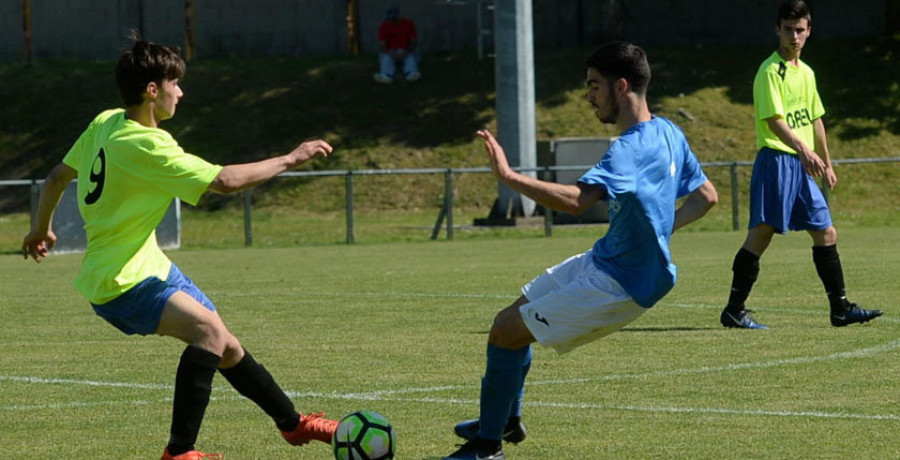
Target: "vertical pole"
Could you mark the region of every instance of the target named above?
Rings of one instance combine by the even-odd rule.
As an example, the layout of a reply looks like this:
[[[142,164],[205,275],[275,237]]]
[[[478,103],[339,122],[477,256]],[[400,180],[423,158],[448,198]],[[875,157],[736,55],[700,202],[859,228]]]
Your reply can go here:
[[[253,238],[252,233],[252,189],[245,189],[242,193],[243,202],[244,218],[245,247],[251,247]]]
[[[551,208],[544,206],[544,225],[545,237],[552,237],[553,231],[553,211]]]
[[[32,37],[31,14],[31,5],[30,0],[22,0],[23,27],[25,59],[27,65],[32,65]]]
[[[138,0],[137,5],[137,11],[138,15],[137,20],[137,28],[139,36],[143,38],[146,37],[145,30],[144,0]]]
[[[30,188],[30,222],[32,229],[36,222],[39,202],[40,188],[38,184],[36,179],[33,179]]]
[[[498,141],[505,147],[511,166],[529,168],[536,166],[536,132],[532,0],[496,0],[494,14],[495,66],[495,85]],[[534,201],[517,193],[503,183],[498,181],[498,206],[492,212],[492,217],[501,218],[516,217],[502,215],[508,202],[512,201],[514,205],[512,213],[516,214],[520,212],[527,217],[533,214],[535,207]],[[535,172],[527,172],[523,174],[535,177]]]
[[[185,59],[189,61],[195,57],[195,50],[194,35],[195,31],[194,16],[194,0],[185,0],[184,6],[185,10]]]
[[[452,173],[452,169],[448,169],[445,173],[444,203],[444,207],[446,211],[446,219],[447,239],[452,241],[453,237],[453,194]]]
[[[347,52],[351,55],[360,55],[359,30],[359,0],[347,0],[347,14],[346,18],[347,36]]]
[[[552,237],[553,229],[553,209],[546,206],[542,206],[544,213],[544,227],[545,237]],[[544,180],[549,180],[553,182],[556,182],[555,172],[551,170],[550,166],[544,166]],[[551,151],[553,151],[553,144],[551,140]]]
[[[476,5],[476,16],[477,38],[477,55],[479,60],[484,59],[484,16],[483,9],[485,0],[477,0]]]
[[[353,209],[354,205],[353,188],[353,170],[347,172],[345,179],[346,216],[346,243],[351,244],[355,242],[354,227],[354,213]]]
[[[740,210],[738,188],[738,184],[737,163],[733,163],[730,167],[730,173],[731,179],[730,183],[731,187],[732,209],[733,231],[738,231],[740,227],[740,220],[739,216]]]

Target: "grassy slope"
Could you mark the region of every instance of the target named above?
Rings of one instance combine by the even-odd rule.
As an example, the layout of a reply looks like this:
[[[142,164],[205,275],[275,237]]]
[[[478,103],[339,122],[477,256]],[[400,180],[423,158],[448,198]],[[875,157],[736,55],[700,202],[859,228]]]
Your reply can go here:
[[[323,137],[338,147],[335,157],[309,165],[317,169],[485,166],[480,147],[472,140],[475,129],[494,125],[493,60],[476,60],[471,53],[427,55],[423,64],[427,77],[415,85],[376,86],[369,79],[375,61],[371,56],[280,60],[203,61],[191,63],[183,84],[186,94],[176,118],[164,124],[187,149],[216,162],[250,161],[285,151],[306,138]],[[29,69],[17,64],[0,66],[0,170],[2,179],[44,177],[96,112],[118,105],[109,62],[42,62]],[[650,99],[655,112],[671,118],[683,127],[702,161],[749,160],[754,156],[750,83],[757,65],[772,49],[765,46],[698,47],[648,49],[654,73]],[[900,74],[900,60],[896,54],[900,38],[883,38],[857,42],[812,42],[803,57],[817,70],[828,114],[831,149],[835,158],[900,156],[900,90],[894,76]],[[598,126],[583,101],[583,61],[590,49],[541,50],[536,50],[537,124],[539,141],[568,136],[615,135],[609,127]],[[889,198],[899,192],[896,164],[871,167],[844,167],[838,172],[843,180],[834,196],[853,210],[863,209],[875,217],[898,209]],[[382,209],[434,207],[440,200],[440,177],[406,176],[382,180],[360,192],[360,207]],[[303,196],[312,211],[340,209],[343,204],[342,182],[312,186],[307,182],[287,181],[274,184],[279,193],[257,194],[259,205],[266,206]],[[492,178],[481,175],[464,177],[457,203],[464,207],[489,207],[496,191]],[[26,196],[0,192],[0,209],[23,210]],[[201,206],[211,209],[234,201],[206,197]],[[722,188],[726,187],[727,170],[709,172]],[[678,112],[690,113],[693,122]]]

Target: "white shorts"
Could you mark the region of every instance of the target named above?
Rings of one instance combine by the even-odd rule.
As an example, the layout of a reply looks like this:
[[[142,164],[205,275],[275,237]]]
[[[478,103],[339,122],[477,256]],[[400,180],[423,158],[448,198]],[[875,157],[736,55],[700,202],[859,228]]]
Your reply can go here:
[[[560,355],[575,348],[615,332],[640,317],[647,309],[636,304],[620,284],[595,266],[590,253],[584,253],[572,257],[555,266],[548,269],[523,287],[522,291],[528,302],[520,307],[520,313],[528,329],[541,345],[554,348]]]

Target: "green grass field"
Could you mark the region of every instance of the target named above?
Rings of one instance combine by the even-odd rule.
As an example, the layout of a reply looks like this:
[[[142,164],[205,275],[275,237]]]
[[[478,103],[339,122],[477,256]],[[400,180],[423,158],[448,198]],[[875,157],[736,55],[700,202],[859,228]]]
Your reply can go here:
[[[679,285],[659,305],[623,331],[562,356],[538,347],[528,383],[525,413],[530,439],[505,450],[510,459],[575,458],[898,458],[900,451],[897,441],[900,360],[895,301],[900,295],[895,275],[900,269],[900,237],[894,228],[842,229],[839,245],[851,298],[868,307],[885,309],[885,316],[870,324],[839,329],[828,326],[826,302],[812,264],[808,238],[801,233],[777,238],[764,258],[761,277],[748,303],[771,331],[728,331],[718,325],[718,314],[728,292],[732,257],[744,232],[687,232],[673,237],[673,254],[680,267]],[[453,423],[476,415],[486,335],[494,313],[515,299],[519,286],[548,266],[590,246],[592,237],[563,235],[550,238],[532,237],[405,243],[176,251],[169,255],[212,297],[231,329],[280,382],[302,411],[324,411],[336,418],[358,409],[371,409],[388,416],[398,430],[400,459],[435,459],[454,450]],[[3,458],[157,458],[167,440],[173,377],[182,346],[172,339],[127,337],[98,319],[70,284],[80,264],[80,255],[57,255],[38,265],[11,254],[0,256],[0,298],[4,327],[0,328],[0,444]],[[235,393],[218,375],[198,448],[224,452],[227,459],[330,458],[330,449],[320,443],[295,449],[286,445],[261,411]]]

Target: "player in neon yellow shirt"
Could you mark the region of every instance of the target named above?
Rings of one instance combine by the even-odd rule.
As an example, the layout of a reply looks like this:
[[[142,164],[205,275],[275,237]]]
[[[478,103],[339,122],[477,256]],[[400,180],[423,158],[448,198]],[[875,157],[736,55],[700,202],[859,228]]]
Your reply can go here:
[[[121,55],[116,67],[116,81],[126,109],[107,110],[96,117],[46,179],[35,224],[22,243],[23,256],[41,262],[57,241],[51,229],[52,215],[68,183],[77,178],[77,202],[85,223],[88,242],[82,269],[75,282],[77,289],[89,300],[97,314],[126,334],[157,334],[176,338],[188,343],[177,368],[170,439],[164,451],[162,460],[196,460],[222,457],[197,451],[194,445],[209,401],[213,377],[218,370],[238,392],[252,400],[272,418],[285,440],[297,446],[314,439],[330,444],[337,422],[322,418],[323,413],[301,415],[265,368],[257,363],[228,329],[205,294],[171,262],[156,244],[155,230],[175,196],[194,205],[205,192],[230,193],[251,187],[318,156],[327,157],[333,148],[323,140],[306,141],[287,154],[254,163],[220,166],[184,152],[169,133],[157,127],[160,122],[173,117],[183,93],[178,83],[185,71],[185,64],[175,51],[160,45],[136,39],[132,47]]]
[[[827,187],[834,188],[837,180],[830,158],[822,116],[826,113],[817,90],[815,76],[811,68],[799,58],[811,30],[811,13],[802,0],[788,0],[780,5],[775,31],[780,40],[779,49],[762,63],[754,80],[753,93],[758,153],[754,166],[751,181],[749,230],[743,245],[734,258],[732,287],[728,302],[720,317],[722,326],[749,329],[767,329],[765,325],[758,323],[744,304],[759,274],[759,260],[776,232],[783,234],[790,230],[806,230],[813,240],[813,260],[829,300],[831,325],[839,327],[869,321],[883,314],[880,310],[866,310],[847,300],[841,263],[836,247],[837,236],[827,203],[814,178],[822,177]]]

